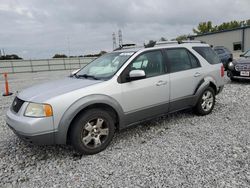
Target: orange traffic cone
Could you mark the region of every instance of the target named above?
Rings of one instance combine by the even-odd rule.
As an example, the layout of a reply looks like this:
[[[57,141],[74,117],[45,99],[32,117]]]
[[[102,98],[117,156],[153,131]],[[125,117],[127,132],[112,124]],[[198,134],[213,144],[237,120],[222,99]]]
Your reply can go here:
[[[7,76],[7,73],[4,73],[5,83],[5,93],[3,93],[3,96],[9,96],[13,94],[14,93],[9,92],[9,88]]]

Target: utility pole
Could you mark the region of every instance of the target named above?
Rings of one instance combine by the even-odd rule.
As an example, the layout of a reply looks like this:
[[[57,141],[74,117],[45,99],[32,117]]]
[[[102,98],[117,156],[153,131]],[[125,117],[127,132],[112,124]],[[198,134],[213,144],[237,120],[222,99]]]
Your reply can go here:
[[[70,56],[70,40],[69,36],[67,37],[68,41],[67,39],[68,45],[68,59]]]
[[[117,49],[116,48],[116,36],[114,32],[113,32],[112,36],[113,44],[113,50]]]
[[[120,28],[118,32],[119,46],[121,47],[123,43],[122,40],[122,32]]]

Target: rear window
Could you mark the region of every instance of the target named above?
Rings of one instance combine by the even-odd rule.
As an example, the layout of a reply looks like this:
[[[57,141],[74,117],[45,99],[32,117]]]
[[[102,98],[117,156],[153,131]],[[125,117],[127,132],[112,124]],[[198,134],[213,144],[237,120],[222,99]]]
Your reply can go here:
[[[224,52],[224,50],[220,49],[214,49],[214,51],[218,54],[223,54]]]
[[[217,64],[221,63],[220,59],[219,58],[215,52],[209,47],[193,47],[194,50],[200,54],[203,58],[207,60],[208,63],[213,64]]]

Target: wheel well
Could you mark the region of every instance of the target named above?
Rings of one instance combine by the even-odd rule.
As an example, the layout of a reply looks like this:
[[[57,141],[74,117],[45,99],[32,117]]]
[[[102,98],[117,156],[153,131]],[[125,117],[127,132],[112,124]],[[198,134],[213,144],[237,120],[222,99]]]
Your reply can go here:
[[[217,88],[215,84],[211,82],[210,81],[209,85],[214,91],[216,95],[217,93]]]
[[[106,104],[100,103],[96,103],[98,104],[93,104],[88,106],[84,108],[79,112],[78,112],[72,120],[68,129],[67,134],[67,143],[71,142],[70,141],[70,133],[73,126],[72,126],[74,122],[80,115],[86,111],[92,109],[102,109],[109,112],[110,114],[113,118],[114,119],[116,128],[118,128],[119,124],[119,118],[118,114],[114,108]]]

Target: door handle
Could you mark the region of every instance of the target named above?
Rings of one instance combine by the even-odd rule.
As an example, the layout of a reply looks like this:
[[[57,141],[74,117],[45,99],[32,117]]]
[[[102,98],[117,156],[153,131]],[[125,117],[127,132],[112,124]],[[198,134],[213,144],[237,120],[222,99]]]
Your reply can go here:
[[[157,82],[156,85],[157,86],[166,85],[167,83],[167,81],[166,81],[161,80]]]
[[[201,73],[197,72],[194,74],[194,77],[198,77],[201,76]]]

